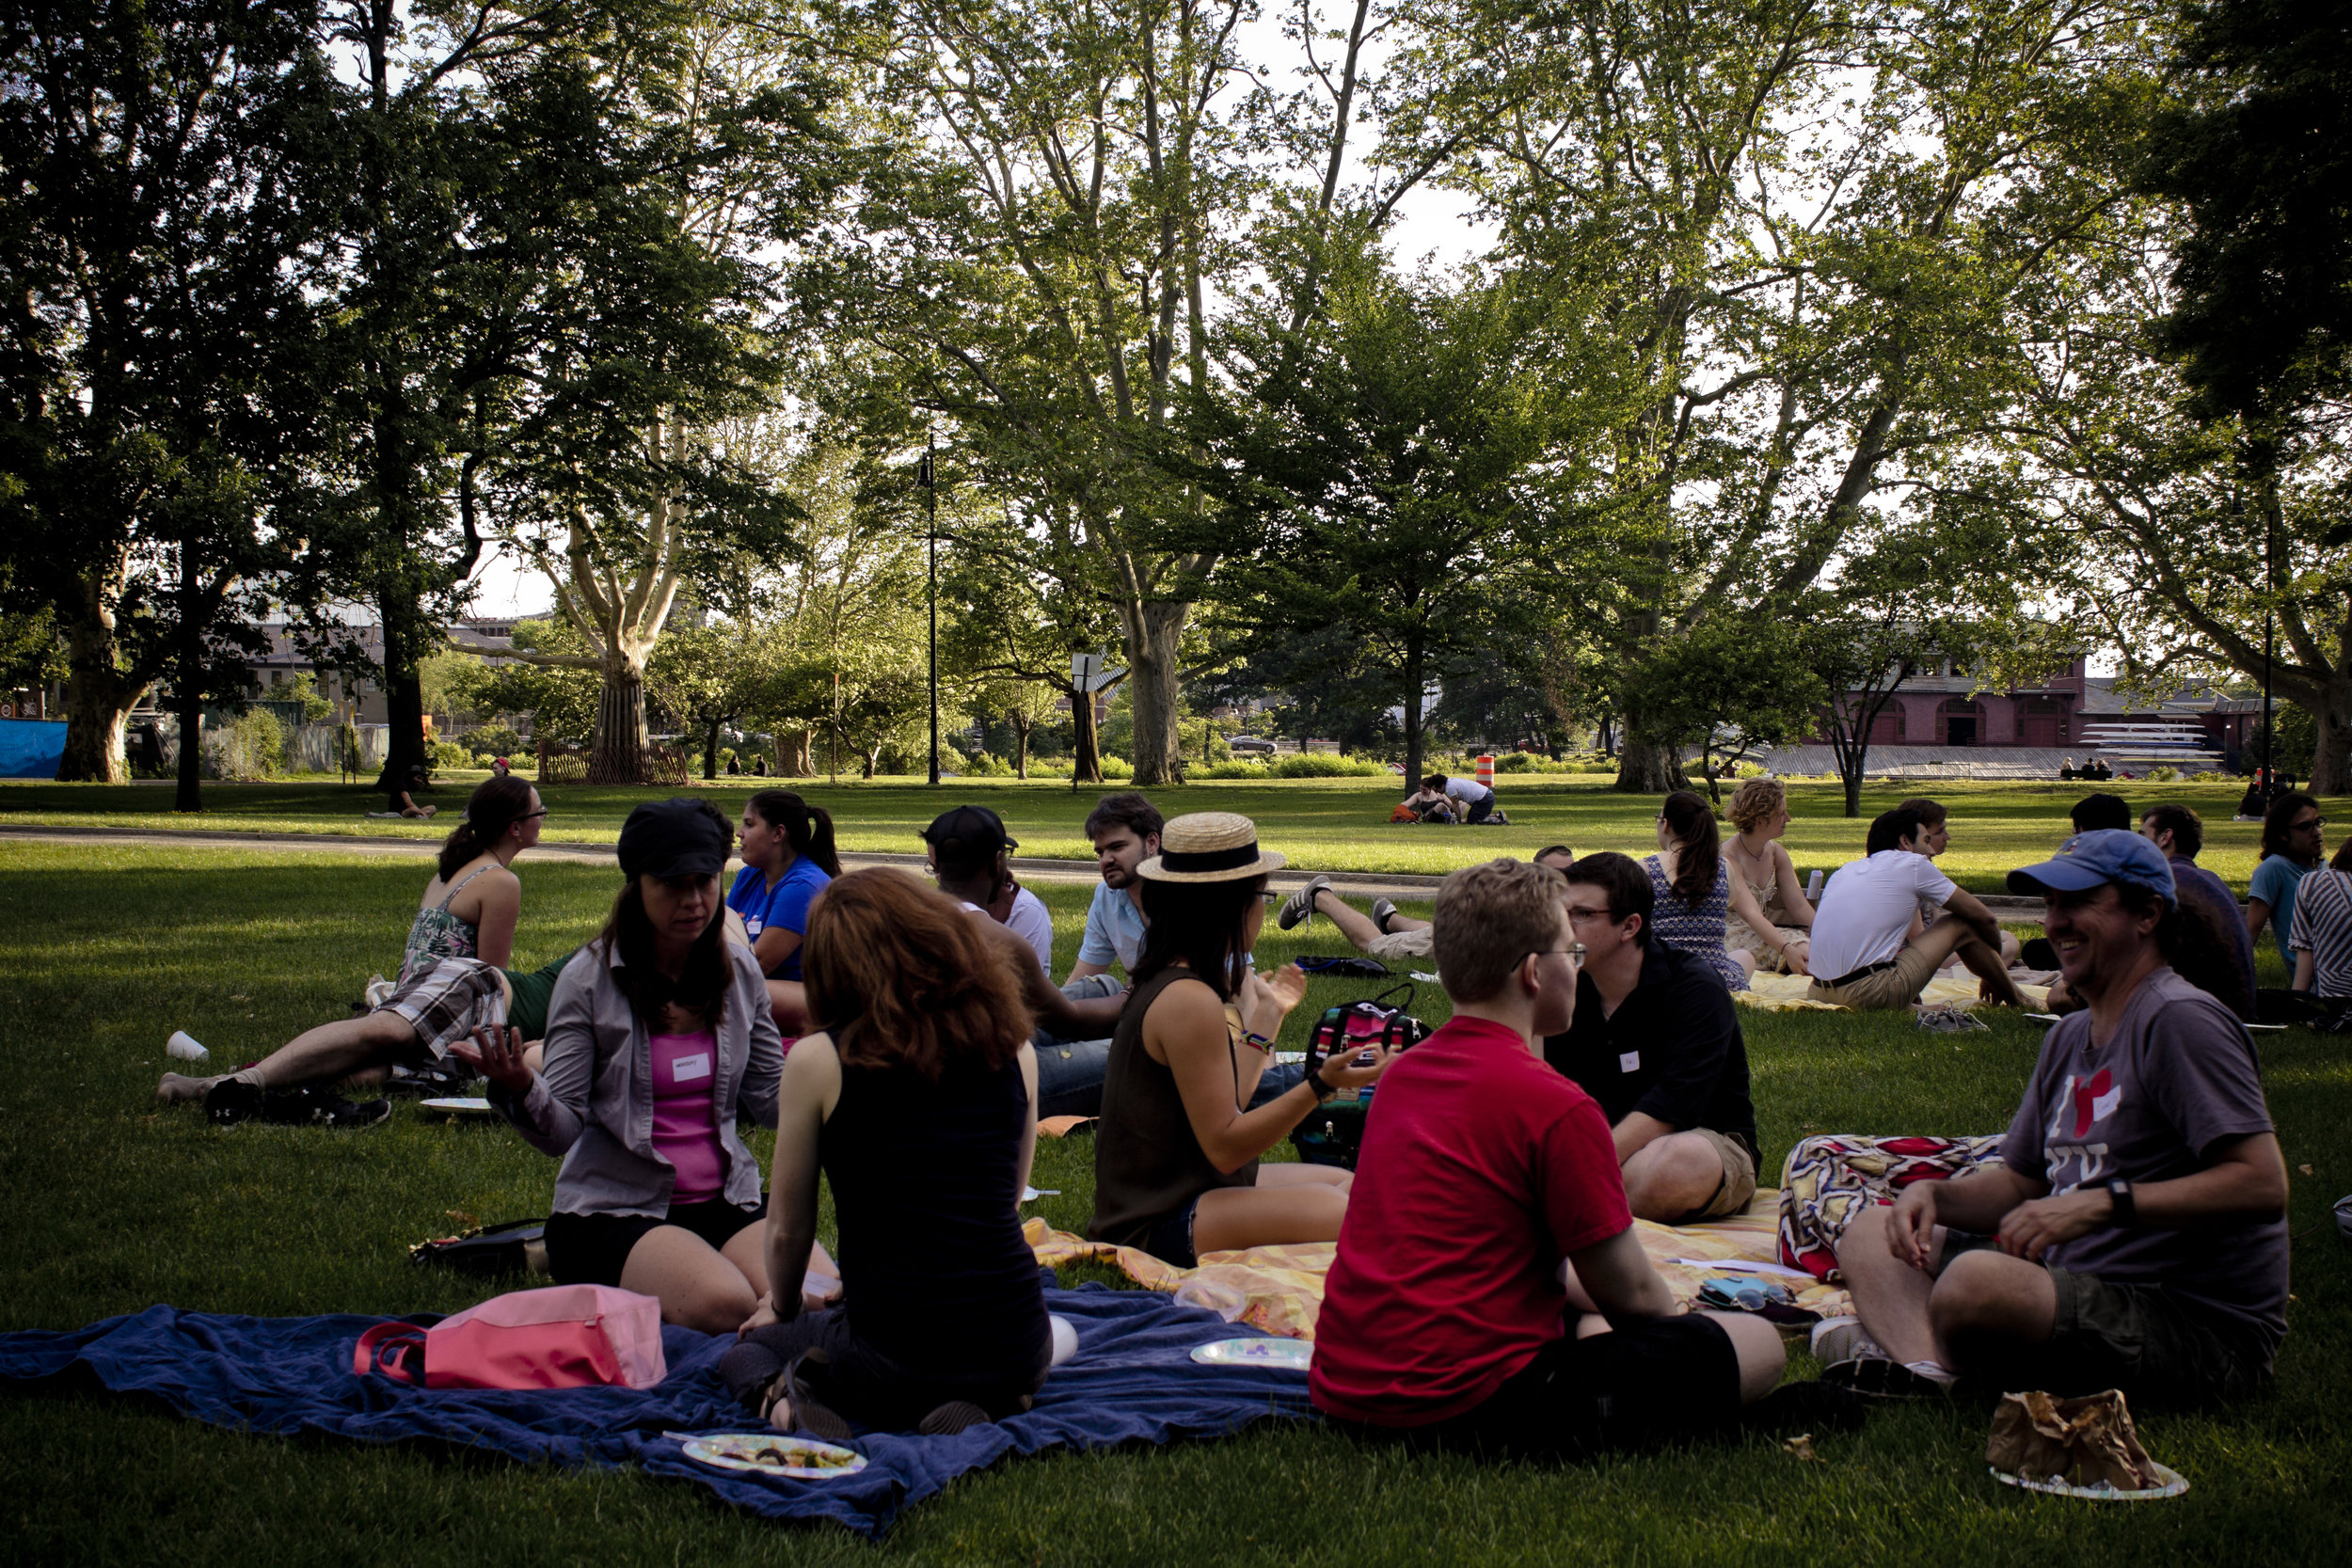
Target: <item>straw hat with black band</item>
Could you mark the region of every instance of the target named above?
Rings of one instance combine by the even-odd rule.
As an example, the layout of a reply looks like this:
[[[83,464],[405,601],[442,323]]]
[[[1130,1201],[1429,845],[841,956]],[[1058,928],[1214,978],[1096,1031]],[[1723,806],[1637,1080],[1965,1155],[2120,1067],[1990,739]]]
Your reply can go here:
[[[1260,849],[1255,823],[1244,815],[1223,812],[1202,812],[1168,819],[1161,832],[1161,853],[1143,860],[1136,874],[1152,881],[1200,883],[1247,879],[1278,869],[1287,863],[1283,854]]]

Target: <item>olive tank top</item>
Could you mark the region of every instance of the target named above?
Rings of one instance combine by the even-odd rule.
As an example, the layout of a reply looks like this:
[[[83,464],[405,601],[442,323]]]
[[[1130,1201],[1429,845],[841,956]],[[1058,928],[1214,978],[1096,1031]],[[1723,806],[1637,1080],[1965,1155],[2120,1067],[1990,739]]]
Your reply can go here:
[[[1131,992],[1116,1028],[1109,1054],[1095,1142],[1096,1196],[1087,1234],[1093,1240],[1129,1245],[1140,1244],[1155,1221],[1190,1206],[1201,1194],[1220,1188],[1254,1186],[1260,1163],[1254,1159],[1231,1173],[1218,1172],[1200,1148],[1170,1068],[1152,1059],[1143,1042],[1143,1022],[1152,1005],[1171,983],[1199,980],[1188,969],[1172,967],[1159,973]]]

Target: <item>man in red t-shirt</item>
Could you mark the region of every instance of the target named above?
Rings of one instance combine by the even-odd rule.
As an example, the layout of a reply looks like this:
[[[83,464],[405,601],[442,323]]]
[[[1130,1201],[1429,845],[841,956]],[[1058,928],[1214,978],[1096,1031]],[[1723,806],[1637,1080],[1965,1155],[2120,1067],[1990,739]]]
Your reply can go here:
[[[1435,922],[1437,964],[1454,1009],[1454,1020],[1392,1064],[1380,1085],[1321,1311],[1309,1386],[1315,1405],[1344,1427],[1462,1446],[1577,1451],[1721,1430],[1776,1385],[1785,1360],[1773,1325],[1747,1315],[1680,1314],[1634,1235],[1609,1125],[1595,1101],[1544,1061],[1539,1041],[1566,1028],[1575,1006],[1578,954],[1564,910],[1565,880],[1549,868],[1503,859],[1452,873],[1439,889]]]

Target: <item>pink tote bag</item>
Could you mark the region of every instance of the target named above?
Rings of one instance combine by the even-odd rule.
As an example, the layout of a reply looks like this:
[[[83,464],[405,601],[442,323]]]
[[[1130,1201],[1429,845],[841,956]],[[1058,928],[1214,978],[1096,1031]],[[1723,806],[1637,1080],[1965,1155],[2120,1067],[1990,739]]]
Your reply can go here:
[[[666,1376],[659,1301],[649,1296],[601,1285],[565,1285],[501,1294],[425,1328],[395,1321],[378,1324],[361,1334],[355,1348],[353,1372],[363,1377],[373,1371],[431,1389],[483,1388],[514,1389],[616,1386],[645,1389]]]

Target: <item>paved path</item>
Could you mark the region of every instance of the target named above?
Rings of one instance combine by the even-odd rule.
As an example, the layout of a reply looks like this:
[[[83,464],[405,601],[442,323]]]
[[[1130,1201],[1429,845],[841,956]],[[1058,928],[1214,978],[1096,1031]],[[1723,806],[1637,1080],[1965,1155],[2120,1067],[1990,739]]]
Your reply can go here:
[[[216,847],[404,856],[422,860],[437,852],[439,843],[432,839],[203,830],[161,830],[57,827],[0,824],[0,839],[67,843],[104,840],[151,847],[203,846]],[[1431,875],[1327,872],[1334,890],[1361,900],[1383,896],[1402,901],[1432,899],[1440,879]],[[1100,876],[1093,862],[1021,858],[1014,864],[1025,883],[1094,883]],[[519,857],[524,860],[615,865],[616,851],[609,846],[543,843]],[[1983,901],[1997,917],[2010,922],[2038,922],[2042,909],[2039,899],[1987,895]],[[842,852],[840,859],[846,866],[888,865],[921,868],[924,858],[914,853]],[[1269,879],[1274,889],[1285,892],[1305,884],[1313,868],[1287,867]]]

